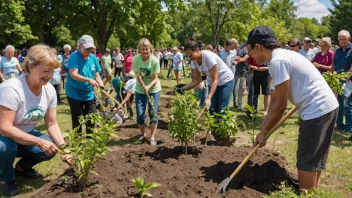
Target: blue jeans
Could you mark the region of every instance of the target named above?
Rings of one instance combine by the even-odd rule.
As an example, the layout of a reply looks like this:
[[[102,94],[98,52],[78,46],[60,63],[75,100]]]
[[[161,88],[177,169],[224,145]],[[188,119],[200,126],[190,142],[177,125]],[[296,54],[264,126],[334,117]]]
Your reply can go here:
[[[0,181],[4,181],[6,182],[11,181],[15,179],[15,170],[13,166],[16,157],[22,157],[18,162],[19,167],[20,167],[24,170],[29,170],[38,163],[52,159],[56,155],[48,156],[37,146],[23,145],[15,143],[12,139],[5,137],[0,135]],[[35,130],[32,131],[27,134],[29,134],[49,141],[53,141],[49,137]]]
[[[145,123],[145,114],[147,103],[148,105],[148,114],[151,121],[152,121],[152,113],[151,109],[152,107],[150,103],[146,94],[135,93],[136,98],[135,102],[136,104],[137,120],[137,124],[141,125]],[[152,97],[154,101],[154,119],[153,123],[156,124],[158,124],[157,114],[158,110],[158,104],[160,100],[160,91],[156,93],[149,93],[150,97]]]
[[[336,122],[336,123],[339,128],[343,129],[347,132],[351,132],[352,130],[352,94],[350,97],[346,98],[345,96],[341,95],[338,96],[339,110],[338,116]],[[345,114],[345,125],[343,122],[343,118]]]
[[[227,109],[229,105],[229,103],[233,89],[234,89],[234,80],[232,80],[228,82],[221,86],[217,86],[216,90],[211,99],[210,113],[213,114],[213,112],[219,113],[223,110]],[[209,85],[209,90],[211,90],[211,88]]]

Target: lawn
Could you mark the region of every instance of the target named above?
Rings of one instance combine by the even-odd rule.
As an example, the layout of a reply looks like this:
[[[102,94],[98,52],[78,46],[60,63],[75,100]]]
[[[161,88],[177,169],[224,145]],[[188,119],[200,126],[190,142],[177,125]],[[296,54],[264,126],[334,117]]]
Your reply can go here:
[[[342,198],[352,197],[352,171],[350,167],[352,159],[352,144],[348,140],[348,136],[339,132],[335,132],[328,161],[327,170],[322,173],[320,187],[316,194],[320,197],[324,198],[337,197]],[[286,121],[281,128],[276,131],[269,140],[266,147],[273,151],[278,152],[288,160],[288,167],[291,172],[295,173],[297,141],[298,133],[298,116],[296,115]],[[53,160],[39,164],[35,168],[40,173],[46,176],[44,180],[29,180],[18,177],[16,181],[22,193],[18,197],[30,197],[31,193],[37,190],[47,182],[56,178],[63,173],[67,166],[61,162],[57,155]],[[251,130],[250,120],[245,116],[244,112],[236,112],[237,116],[246,125],[246,129],[242,129],[238,134],[238,140],[235,146],[251,145],[251,140],[250,136]],[[65,103],[57,107],[57,115],[59,125],[62,131],[70,130],[71,126],[69,105]],[[176,84],[175,79],[161,79],[162,91],[162,95],[171,90]],[[291,188],[284,188],[282,192],[277,192],[268,197],[290,197]],[[262,113],[259,111],[255,124],[256,134],[262,121]],[[37,129],[44,133],[47,133],[43,121],[38,125]],[[259,97],[259,109],[263,110],[263,98]],[[182,83],[187,83],[191,79],[182,77]],[[168,70],[162,70],[164,78]],[[62,94],[63,100],[67,98]],[[188,69],[185,73],[189,74]],[[248,101],[245,97],[244,101]],[[64,89],[61,93],[64,94]],[[288,109],[292,107],[291,104]]]

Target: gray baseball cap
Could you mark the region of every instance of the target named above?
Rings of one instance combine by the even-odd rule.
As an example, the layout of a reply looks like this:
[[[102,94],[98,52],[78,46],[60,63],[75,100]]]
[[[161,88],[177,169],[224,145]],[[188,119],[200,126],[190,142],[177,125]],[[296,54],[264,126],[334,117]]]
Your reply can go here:
[[[88,49],[89,48],[96,48],[94,44],[94,41],[92,37],[88,35],[83,35],[79,40],[78,42],[84,46],[84,48]]]

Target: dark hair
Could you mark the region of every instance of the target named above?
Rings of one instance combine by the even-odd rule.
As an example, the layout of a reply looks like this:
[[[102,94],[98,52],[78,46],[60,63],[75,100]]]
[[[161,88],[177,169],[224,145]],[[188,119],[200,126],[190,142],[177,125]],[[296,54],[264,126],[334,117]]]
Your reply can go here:
[[[232,44],[231,40],[227,40],[225,43],[226,46],[228,47],[232,46]]]
[[[192,38],[189,39],[189,40],[185,42],[184,46],[184,50],[192,49],[190,50],[195,51],[197,48],[202,49],[202,45],[204,44],[200,41],[198,41]]]

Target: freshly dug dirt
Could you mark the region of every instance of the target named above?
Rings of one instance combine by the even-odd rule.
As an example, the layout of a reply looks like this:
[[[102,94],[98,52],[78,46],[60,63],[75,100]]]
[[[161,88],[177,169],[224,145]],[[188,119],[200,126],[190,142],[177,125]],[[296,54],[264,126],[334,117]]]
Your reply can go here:
[[[273,191],[277,190],[281,182],[289,180],[285,158],[276,154],[263,149],[259,150],[242,169],[236,177],[232,180],[225,193],[219,194],[215,191],[218,184],[232,173],[251,150],[250,148],[246,148],[211,146],[204,146],[199,144],[199,139],[205,137],[203,132],[197,138],[195,143],[190,145],[188,149],[188,155],[184,155],[184,150],[177,141],[171,138],[167,130],[161,129],[157,133],[158,146],[152,147],[146,142],[137,145],[132,143],[134,139],[133,137],[138,134],[138,130],[134,120],[123,124],[122,128],[118,133],[122,140],[115,140],[109,143],[113,151],[107,155],[105,159],[99,161],[94,169],[100,176],[92,174],[89,178],[89,183],[84,194],[75,192],[75,188],[72,185],[72,179],[67,180],[60,177],[58,179],[47,184],[35,194],[31,197],[62,197],[66,198],[79,197],[112,197],[116,198],[137,197],[137,189],[131,179],[144,175],[147,183],[156,182],[162,185],[149,191],[154,197],[177,198],[181,197],[204,198],[228,197],[235,198],[258,198]]]

